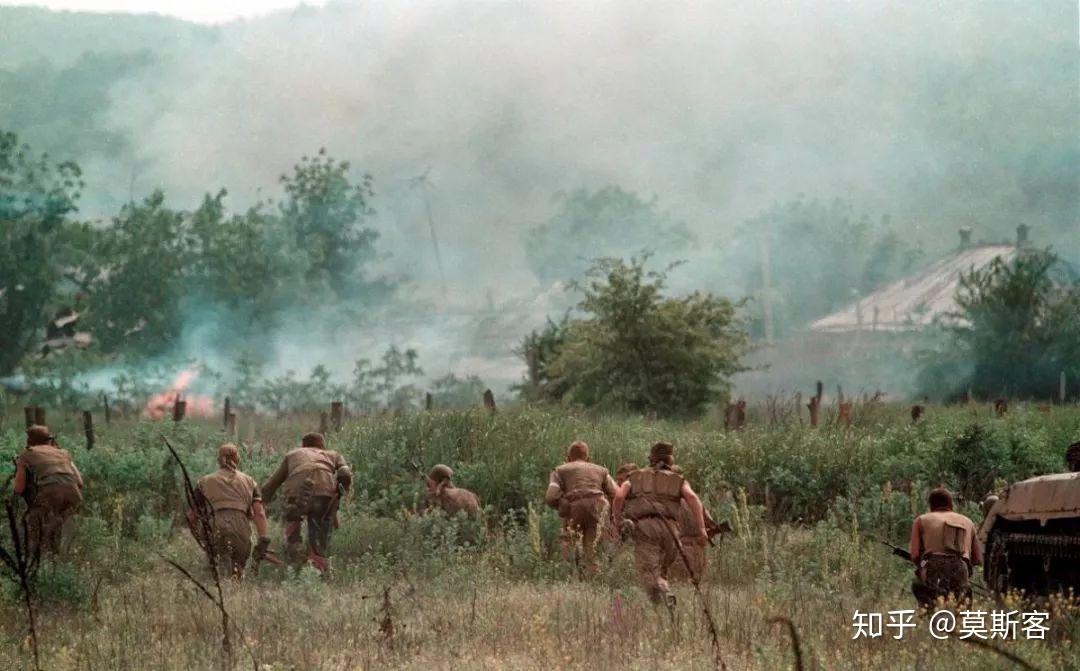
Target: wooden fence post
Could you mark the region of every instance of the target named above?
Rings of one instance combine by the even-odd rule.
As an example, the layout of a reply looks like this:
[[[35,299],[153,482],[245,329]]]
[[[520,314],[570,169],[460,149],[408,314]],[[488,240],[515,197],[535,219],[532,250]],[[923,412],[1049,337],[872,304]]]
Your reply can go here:
[[[46,414],[45,408],[38,406],[34,406],[34,423],[38,425],[45,426],[47,425]]]
[[[424,406],[426,411],[431,411],[433,407],[433,395],[428,391],[425,395],[425,399]]]
[[[35,410],[34,406],[24,406],[24,412],[25,428],[28,429],[35,424]]]
[[[173,405],[173,422],[179,422],[184,419],[186,412],[186,401],[182,399],[178,394]]]
[[[494,413],[497,409],[493,393],[490,389],[486,389],[483,394],[483,401],[484,405],[489,411]]]
[[[325,411],[321,411],[320,414],[319,429],[319,433],[325,435],[328,431],[328,413]]]
[[[232,436],[236,436],[237,424],[237,416],[235,412],[230,411],[227,416],[226,421],[226,426],[225,426],[227,435]]]
[[[106,426],[110,425],[111,419],[111,413],[108,399],[107,394],[103,393],[102,396],[104,410],[104,414]]]
[[[333,401],[331,404],[331,416],[330,416],[332,428],[335,431],[340,431],[343,425],[344,413],[344,409],[343,402],[339,401]]]
[[[231,402],[230,397],[226,396],[224,400],[223,417],[223,425],[228,429],[230,419],[231,411]]]
[[[82,414],[83,416],[83,425],[86,441],[86,449],[89,450],[93,449],[95,442],[92,414],[90,410],[84,410]]]

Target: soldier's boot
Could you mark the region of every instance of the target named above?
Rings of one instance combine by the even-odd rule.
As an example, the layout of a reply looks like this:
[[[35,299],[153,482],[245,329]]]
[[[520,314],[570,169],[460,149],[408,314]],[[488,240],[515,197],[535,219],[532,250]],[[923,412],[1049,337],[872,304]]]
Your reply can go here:
[[[325,573],[328,571],[329,567],[327,558],[321,555],[312,548],[310,548],[307,557],[307,561],[321,573]]]
[[[297,568],[305,561],[304,546],[302,540],[301,532],[302,520],[296,520],[294,521],[289,521],[285,530],[285,543],[284,554],[285,562],[290,566]]]

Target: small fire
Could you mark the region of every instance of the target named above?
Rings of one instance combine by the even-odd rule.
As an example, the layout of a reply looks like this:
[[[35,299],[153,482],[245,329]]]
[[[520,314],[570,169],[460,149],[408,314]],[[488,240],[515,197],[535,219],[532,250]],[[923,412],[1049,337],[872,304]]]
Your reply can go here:
[[[186,402],[185,416],[209,417],[214,414],[213,400],[208,396],[196,394],[192,396],[184,393],[199,374],[197,368],[189,368],[180,372],[168,389],[153,396],[147,403],[142,414],[149,419],[159,420],[171,415],[176,401],[180,399]]]

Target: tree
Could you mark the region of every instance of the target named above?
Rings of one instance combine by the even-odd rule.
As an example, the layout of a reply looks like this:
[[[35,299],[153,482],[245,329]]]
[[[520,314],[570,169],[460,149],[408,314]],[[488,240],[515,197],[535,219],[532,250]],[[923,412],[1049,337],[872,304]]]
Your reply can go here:
[[[670,260],[690,247],[694,239],[688,228],[660,210],[656,199],[646,200],[617,186],[608,186],[592,192],[584,188],[559,196],[560,209],[549,221],[529,231],[527,244],[529,265],[535,275],[545,283],[580,276],[589,268],[592,259],[603,257],[625,257],[647,250],[665,260]]]
[[[677,298],[663,296],[666,272],[646,271],[644,259],[632,259],[629,264],[613,258],[597,261],[587,273],[585,281],[576,285],[585,296],[578,306],[582,316],[567,320],[564,333],[531,336],[557,348],[553,359],[543,366],[543,379],[529,388],[543,391],[549,400],[560,400],[608,410],[642,413],[652,410],[668,415],[700,413],[707,404],[726,398],[730,388],[729,377],[742,369],[738,361],[745,348],[747,335],[733,303],[721,297],[697,292]],[[526,339],[521,352],[535,351]]]
[[[959,396],[969,390],[978,397],[1015,396],[1034,398],[1050,398],[1056,393],[1061,371],[1071,380],[1080,379],[1080,280],[1049,250],[1027,250],[1008,262],[998,258],[986,267],[961,275],[956,297],[958,309],[941,324],[941,334],[948,338],[936,348],[923,353],[924,366],[920,376],[925,393],[943,396]]]
[[[82,183],[79,167],[69,162],[51,165],[45,155],[38,157],[12,133],[0,132],[0,374],[9,374],[40,339],[62,293],[65,273],[80,255],[80,241],[86,239],[86,229],[70,222],[67,217],[74,212]]]
[[[373,280],[365,275],[365,266],[377,259],[375,245],[379,234],[373,229],[362,225],[372,213],[369,203],[373,196],[371,175],[364,175],[358,184],[351,183],[348,174],[351,164],[328,157],[324,148],[314,158],[305,156],[294,168],[292,174],[281,178],[287,199],[280,205],[280,212],[296,250],[303,254],[305,262],[305,277],[309,285],[321,284],[330,289],[339,297],[360,298],[369,304],[386,297],[392,288],[383,281]]]
[[[745,282],[748,295],[760,295],[768,289],[772,304],[776,336],[782,337],[810,321],[842,307],[915,269],[922,256],[920,248],[905,239],[886,215],[876,222],[866,215],[857,213],[851,205],[838,199],[825,203],[800,197],[785,203],[778,203],[747,221],[738,234],[724,244],[722,268],[731,268],[737,275],[724,278],[725,282]],[[762,318],[756,315],[750,325],[756,335],[764,331]],[[769,267],[769,287],[764,287],[763,268]]]

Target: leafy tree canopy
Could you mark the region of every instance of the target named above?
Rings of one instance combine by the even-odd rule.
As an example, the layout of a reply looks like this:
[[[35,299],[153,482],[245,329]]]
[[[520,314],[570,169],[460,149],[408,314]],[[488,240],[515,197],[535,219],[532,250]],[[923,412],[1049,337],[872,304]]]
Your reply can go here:
[[[742,369],[738,361],[746,346],[747,335],[734,304],[724,298],[696,292],[682,297],[666,297],[664,291],[667,272],[646,271],[644,259],[620,260],[606,259],[596,262],[577,286],[584,296],[578,307],[581,315],[559,323],[551,322],[546,330],[527,337],[520,350],[534,376],[522,386],[525,396],[574,403],[606,410],[640,413],[652,411],[667,415],[699,413],[710,403],[727,397],[730,376]]]
[[[1075,388],[1080,376],[1080,279],[1049,250],[1026,250],[1010,261],[997,259],[988,266],[962,275],[956,297],[958,309],[941,328],[943,342],[935,349],[925,351],[921,382],[926,393],[942,397],[959,396],[969,391],[979,397],[1016,396],[1024,398],[1053,398],[1057,392],[1060,373],[1064,372]]]

